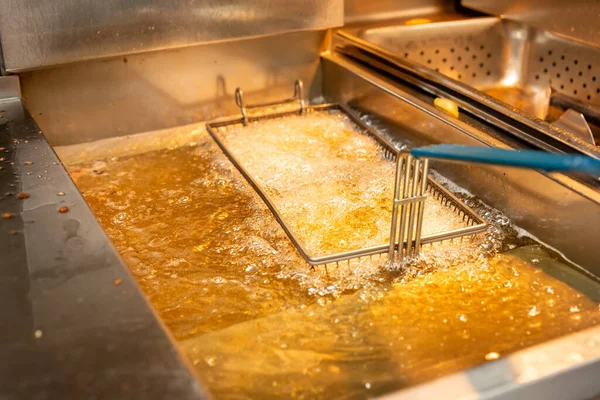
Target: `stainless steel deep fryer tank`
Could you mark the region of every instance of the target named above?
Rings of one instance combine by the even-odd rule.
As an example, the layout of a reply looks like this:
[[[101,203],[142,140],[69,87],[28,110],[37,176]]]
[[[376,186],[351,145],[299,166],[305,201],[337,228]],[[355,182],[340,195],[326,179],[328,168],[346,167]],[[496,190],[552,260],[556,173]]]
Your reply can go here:
[[[278,7],[260,7],[251,1],[216,1],[206,13],[205,2],[135,0],[128,3],[81,0],[74,9],[73,2],[7,2],[0,4],[0,30],[6,71],[14,76],[0,78],[0,141],[2,164],[0,179],[2,212],[9,213],[0,232],[4,289],[0,295],[7,324],[1,350],[8,352],[0,376],[0,393],[9,398],[162,398],[202,399],[207,395],[151,307],[51,147],[78,143],[200,122],[236,113],[233,88],[243,85],[254,98],[280,99],[294,79],[304,79],[311,98],[340,103],[378,123],[397,140],[410,146],[444,142],[520,149],[527,146],[509,134],[513,127],[465,115],[456,120],[436,109],[426,81],[407,81],[347,56],[328,45],[329,29],[343,25],[342,2],[267,2]],[[435,30],[436,24],[396,28],[418,33],[407,57],[424,66],[448,65],[427,70],[465,85],[498,85],[539,91],[546,78],[559,73],[564,92],[594,102],[594,66],[573,41],[563,50],[545,45],[561,36],[529,36],[530,30],[493,17],[457,22],[472,28]],[[437,170],[494,207],[595,277],[599,277],[600,191],[596,185],[561,174],[543,174],[536,171],[481,167],[432,165]],[[517,352],[492,363],[454,374],[389,396],[400,398],[482,397],[491,398],[591,398],[600,394],[600,345],[600,326]],[[370,40],[394,34],[395,27],[362,31]],[[374,18],[390,10],[388,1],[371,3]],[[569,66],[569,72],[588,77],[575,85],[576,78],[558,71]],[[30,195],[23,201],[13,195],[21,191]],[[517,73],[514,81],[506,81],[508,70]],[[574,64],[593,69],[571,70]],[[490,52],[491,46],[500,46],[501,52]],[[66,213],[56,211],[64,205]]]

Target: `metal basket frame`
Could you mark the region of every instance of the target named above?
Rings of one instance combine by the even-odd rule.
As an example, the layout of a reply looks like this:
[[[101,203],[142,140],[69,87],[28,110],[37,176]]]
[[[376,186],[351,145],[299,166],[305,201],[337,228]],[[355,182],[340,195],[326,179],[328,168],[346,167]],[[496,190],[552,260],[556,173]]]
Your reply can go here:
[[[310,266],[325,265],[363,257],[388,253],[390,261],[394,261],[396,253],[400,257],[418,255],[422,245],[476,234],[486,230],[488,224],[476,212],[462,202],[438,182],[429,176],[425,182],[422,177],[427,176],[428,168],[428,161],[415,159],[407,153],[397,150],[392,143],[367,126],[351,109],[341,104],[323,104],[307,106],[303,98],[303,87],[301,81],[296,81],[294,96],[282,102],[248,106],[244,104],[242,91],[238,88],[236,92],[236,104],[241,108],[242,116],[208,123],[205,128],[218,146],[265,203],[296,249]],[[366,134],[376,140],[383,150],[382,157],[396,162],[396,182],[391,227],[390,243],[365,248],[324,255],[311,255],[287,223],[272,199],[219,137],[218,132],[223,129],[230,129],[238,125],[242,127],[252,122],[297,115],[309,114],[316,112],[340,112],[347,116],[359,129],[358,134]],[[423,216],[425,198],[429,195],[434,196],[445,206],[462,216],[466,226],[458,229],[424,236],[420,234]],[[248,115],[247,110],[275,106],[297,101],[299,108],[280,112],[271,112]],[[404,192],[400,191],[402,179],[408,179],[413,178],[414,189],[404,184]],[[396,231],[398,216],[400,216],[400,229]],[[403,223],[408,216],[409,224]]]

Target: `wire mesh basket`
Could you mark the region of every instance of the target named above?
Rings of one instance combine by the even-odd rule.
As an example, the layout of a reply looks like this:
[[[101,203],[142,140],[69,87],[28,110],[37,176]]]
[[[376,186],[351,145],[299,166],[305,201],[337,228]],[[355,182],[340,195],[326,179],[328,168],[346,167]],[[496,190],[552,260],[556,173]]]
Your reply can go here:
[[[415,159],[407,153],[401,152],[394,147],[392,143],[371,129],[349,108],[340,104],[323,104],[307,106],[304,100],[302,81],[296,81],[295,85],[294,96],[282,102],[248,106],[243,101],[243,91],[236,89],[236,103],[240,108],[242,116],[224,120],[208,123],[206,127],[208,132],[223,152],[263,200],[294,246],[310,266],[325,265],[375,255],[388,254],[390,261],[405,257],[417,256],[423,245],[476,234],[484,231],[487,227],[486,222],[473,210],[464,204],[444,187],[428,175],[428,161]],[[375,140],[382,150],[381,156],[396,163],[395,189],[389,242],[374,246],[329,254],[310,254],[265,189],[258,181],[244,166],[244,161],[237,158],[222,138],[223,134],[231,129],[242,129],[250,123],[259,123],[268,119],[283,118],[294,115],[304,115],[313,113],[343,113],[357,128],[357,134],[367,135]],[[464,223],[464,227],[444,232],[426,235],[421,235],[426,196],[434,196],[448,211],[459,215]],[[296,103],[296,107],[282,111],[277,111],[277,106],[290,105]],[[251,108],[263,111],[250,116],[248,112]]]

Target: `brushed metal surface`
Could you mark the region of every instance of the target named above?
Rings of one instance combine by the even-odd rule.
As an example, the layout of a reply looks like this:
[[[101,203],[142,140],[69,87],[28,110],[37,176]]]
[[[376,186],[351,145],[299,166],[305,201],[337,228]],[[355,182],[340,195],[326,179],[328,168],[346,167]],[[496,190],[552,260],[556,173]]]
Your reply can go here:
[[[19,399],[163,399],[202,400],[208,397],[116,251],[66,170],[19,99],[2,102],[1,107],[7,115],[6,121],[0,120],[0,146],[3,150],[0,174],[0,206],[3,213],[11,212],[12,218],[0,221],[0,316],[3,322],[0,345],[0,398],[8,400]],[[57,211],[62,205],[69,208],[64,214]],[[27,199],[19,199],[18,193],[28,193]]]
[[[195,44],[303,30],[323,29],[343,25],[343,0],[308,0],[302,1],[280,0],[89,0],[3,0],[0,4],[0,34],[6,70],[14,72],[29,69],[97,58],[188,46]]]
[[[344,5],[345,23],[350,23],[402,18],[434,18],[442,16],[451,17],[454,7],[454,2],[449,0],[379,0],[375,1],[353,0],[345,0]]]
[[[319,54],[325,40],[325,31],[309,31],[245,40],[224,42],[165,51],[139,54],[103,60],[98,60],[33,71],[21,75],[22,90],[26,105],[52,145],[66,145],[128,134],[158,130],[212,119],[238,113],[234,99],[235,87],[244,87],[249,99],[276,100],[289,96],[289,86],[297,79],[304,80],[307,94],[311,98],[311,88],[318,88],[314,95],[320,94],[319,69]]]
[[[598,27],[600,23],[600,3],[596,0],[529,0],[525,1],[515,0],[462,0],[462,5],[469,8],[510,19],[523,22],[535,27],[551,31],[563,35],[579,39],[600,46],[600,31]]]
[[[19,77],[15,76],[7,76],[3,77],[0,77],[0,102],[7,99],[11,99],[20,98],[21,96],[20,84]]]

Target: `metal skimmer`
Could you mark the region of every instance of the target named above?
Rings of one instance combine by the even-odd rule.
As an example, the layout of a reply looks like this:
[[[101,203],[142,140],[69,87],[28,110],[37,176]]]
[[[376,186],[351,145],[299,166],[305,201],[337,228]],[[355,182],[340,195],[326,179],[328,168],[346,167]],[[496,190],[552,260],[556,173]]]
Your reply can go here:
[[[407,153],[398,151],[389,141],[375,132],[362,122],[358,116],[346,106],[338,104],[326,104],[307,106],[303,97],[303,86],[301,81],[296,81],[293,97],[282,102],[256,105],[244,105],[243,92],[238,88],[235,95],[236,101],[242,112],[242,116],[206,124],[207,131],[228,158],[263,200],[300,254],[310,266],[325,265],[368,256],[387,254],[390,261],[406,257],[417,256],[423,245],[476,234],[484,231],[487,227],[486,222],[474,211],[463,203],[434,179],[428,176],[428,160],[417,160]],[[220,138],[219,133],[234,128],[242,128],[251,122],[259,122],[267,119],[282,118],[293,115],[313,113],[317,112],[330,114],[343,113],[359,128],[356,133],[369,135],[381,146],[383,157],[396,162],[395,190],[389,243],[360,249],[325,255],[310,255],[287,223],[273,201],[262,187],[244,167],[243,162],[239,161]],[[462,228],[424,236],[421,235],[426,196],[432,196],[450,211],[461,216],[465,224]],[[296,102],[299,108],[285,111],[264,112],[256,115],[248,115],[248,110],[277,106]]]

